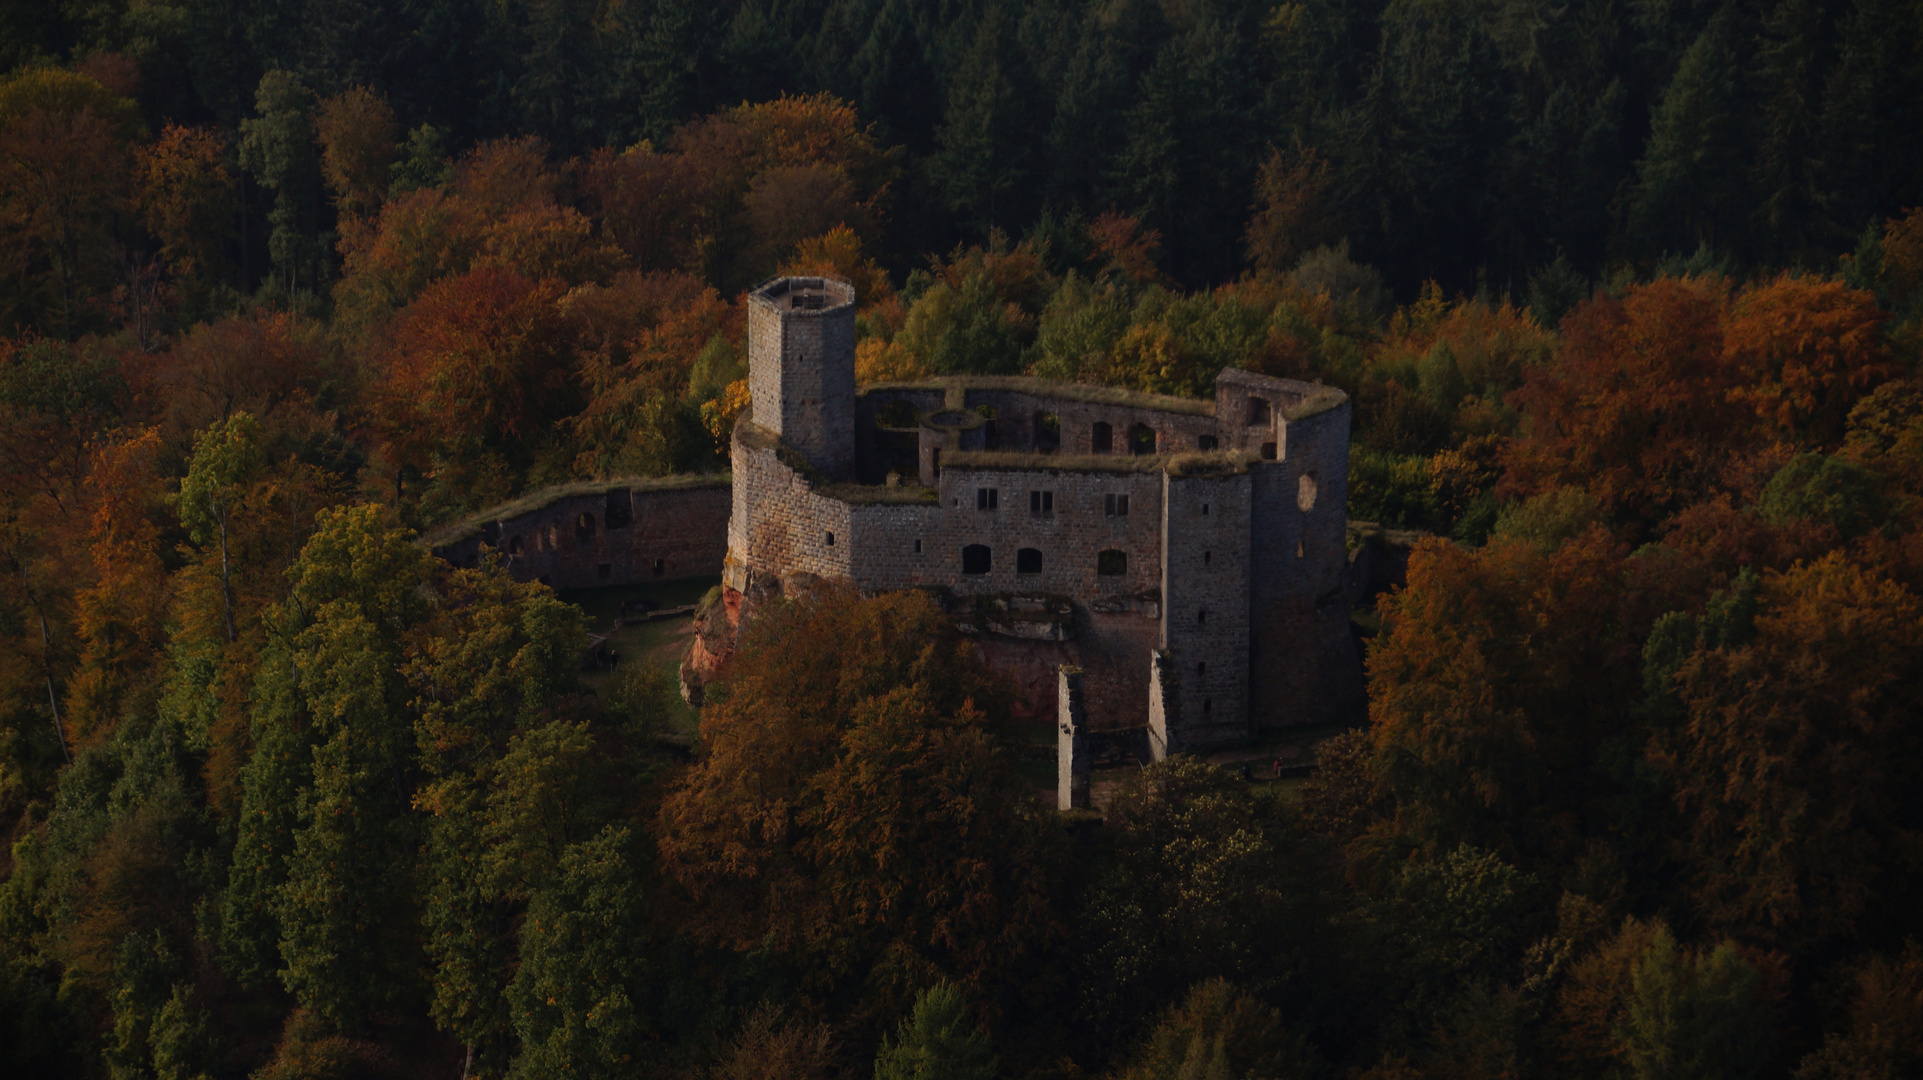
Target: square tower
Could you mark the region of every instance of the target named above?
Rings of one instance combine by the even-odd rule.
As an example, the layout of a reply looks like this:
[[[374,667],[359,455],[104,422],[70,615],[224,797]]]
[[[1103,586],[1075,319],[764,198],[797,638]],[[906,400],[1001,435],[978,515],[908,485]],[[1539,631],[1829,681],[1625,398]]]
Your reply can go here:
[[[785,277],[774,280],[750,292],[748,305],[749,383],[753,421],[802,454],[816,468],[833,479],[851,474],[855,459],[855,293],[851,284],[832,278]]]

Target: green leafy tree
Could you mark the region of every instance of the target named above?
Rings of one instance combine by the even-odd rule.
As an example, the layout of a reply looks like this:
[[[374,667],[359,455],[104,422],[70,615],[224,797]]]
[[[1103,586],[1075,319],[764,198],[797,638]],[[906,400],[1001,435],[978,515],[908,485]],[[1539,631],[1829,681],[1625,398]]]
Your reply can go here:
[[[1747,1080],[1762,1075],[1773,1057],[1775,1023],[1761,989],[1761,978],[1729,942],[1721,943],[1705,956],[1683,953],[1666,927],[1660,929],[1633,972],[1633,988],[1620,1034],[1632,1074],[1639,1080]]]
[[[998,1062],[986,1033],[968,1019],[965,1000],[959,988],[945,981],[922,992],[917,998],[911,1015],[903,1021],[890,1039],[885,1037],[875,1062],[875,1080],[994,1080],[998,1073]]]
[[[313,120],[314,96],[295,75],[285,70],[270,70],[262,77],[256,95],[256,116],[240,122],[240,162],[265,187],[275,190],[275,200],[267,218],[271,229],[267,246],[279,277],[279,289],[289,297],[299,288],[303,269],[307,269],[309,285],[317,286],[314,263],[318,255],[314,219],[321,177]]]
[[[1689,48],[1652,117],[1652,131],[1637,169],[1638,181],[1630,202],[1630,221],[1644,251],[1652,255],[1704,245],[1732,247],[1742,238],[1743,209],[1747,202],[1747,183],[1743,174],[1742,109],[1738,79],[1739,61],[1731,44],[1727,18],[1718,17]]]
[[[258,422],[247,413],[236,413],[197,436],[194,451],[177,500],[181,520],[193,542],[202,546],[218,540],[220,556],[220,575],[227,641],[232,642],[237,639],[229,539],[229,530],[233,512],[265,469],[264,434]]]
[[[521,933],[520,965],[507,992],[521,1046],[509,1076],[532,1078],[564,1074],[592,1078],[630,1077],[638,1068],[656,1031],[651,1010],[650,975],[655,966],[648,914],[649,903],[634,865],[633,837],[626,828],[610,826],[592,839],[567,848],[554,876],[534,893]]]

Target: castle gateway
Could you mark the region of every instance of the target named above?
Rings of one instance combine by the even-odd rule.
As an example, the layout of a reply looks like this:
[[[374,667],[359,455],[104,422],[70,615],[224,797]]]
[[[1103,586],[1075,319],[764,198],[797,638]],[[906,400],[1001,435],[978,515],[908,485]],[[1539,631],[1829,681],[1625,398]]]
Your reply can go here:
[[[762,600],[817,579],[846,580],[865,592],[923,588],[940,594],[963,627],[978,633],[987,660],[1017,680],[1032,712],[1055,715],[1062,668],[1076,671],[1078,721],[1097,731],[1145,727],[1152,755],[1239,746],[1266,729],[1352,716],[1361,709],[1362,681],[1346,600],[1346,488],[1350,411],[1346,396],[1330,387],[1224,369],[1211,402],[1023,378],[956,377],[855,387],[855,291],[839,279],[790,277],[764,284],[748,296],[750,408],[733,432],[732,503],[723,576],[726,624],[704,626],[687,674],[697,681],[731,643],[733,627]]]

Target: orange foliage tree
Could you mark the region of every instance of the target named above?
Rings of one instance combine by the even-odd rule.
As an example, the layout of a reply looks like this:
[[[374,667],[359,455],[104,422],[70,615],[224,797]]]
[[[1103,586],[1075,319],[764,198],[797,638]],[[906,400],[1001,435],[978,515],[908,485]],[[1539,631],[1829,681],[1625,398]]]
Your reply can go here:
[[[165,649],[169,575],[160,555],[162,531],[159,516],[166,488],[155,463],[162,444],[157,429],[148,428],[98,449],[86,484],[93,507],[89,531],[94,580],[75,594],[76,626],[82,645],[78,668],[67,689],[72,739],[83,745],[110,736],[127,693],[137,688],[152,689],[158,675],[153,669]]]
[[[1763,579],[1753,626],[1700,643],[1674,676],[1674,692],[1687,713],[1681,725],[1658,734],[1650,756],[1671,782],[1686,828],[1678,846],[1698,909],[1715,928],[1796,948],[1844,936],[1913,898],[1919,867],[1923,867],[1923,834],[1908,794],[1923,755],[1923,600],[1902,586],[1833,554]]]
[[[1561,324],[1563,345],[1553,365],[1529,370],[1524,386],[1508,397],[1524,414],[1523,433],[1507,450],[1505,486],[1512,494],[1533,495],[1566,486],[1585,486],[1608,510],[1656,521],[1709,493],[1725,461],[1760,441],[1754,410],[1731,396],[1744,380],[1742,369],[1725,345],[1722,319],[1728,301],[1725,283],[1715,278],[1662,279],[1632,287],[1619,299],[1599,299],[1576,308]]]
[[[1656,614],[1670,606],[1674,589],[1655,560],[1626,560],[1605,532],[1594,530],[1551,551],[1526,542],[1498,539],[1478,551],[1427,541],[1411,557],[1408,587],[1383,602],[1383,633],[1369,653],[1370,714],[1378,768],[1395,797],[1399,828],[1442,851],[1463,842],[1540,857],[1580,843],[1581,821],[1609,797],[1609,788],[1589,770],[1599,741],[1622,733],[1636,691],[1643,638]]]
[[[1796,441],[1821,446],[1833,445],[1842,437],[1845,420],[1856,400],[1879,383],[1899,373],[1882,335],[1884,317],[1871,293],[1819,278],[1784,275],[1742,290],[1724,326],[1724,348],[1744,378],[1734,395],[1754,406],[1759,417]]]
[[[558,305],[565,288],[558,280],[533,281],[505,268],[481,268],[431,285],[401,315],[377,347],[374,406],[391,451],[402,461],[429,468],[437,455],[519,447],[541,435],[552,422],[572,412],[577,401],[566,323]]]
[[[854,992],[866,1017],[903,1007],[916,988],[950,977],[979,999],[1009,1004],[1029,966],[1059,932],[1050,897],[1049,842],[1016,775],[1004,732],[1010,695],[929,597],[904,592],[863,599],[851,590],[828,588],[811,598],[763,608],[725,673],[723,688],[704,713],[702,755],[673,785],[661,809],[659,833],[664,866],[695,902],[689,914],[701,936],[739,948],[766,948],[809,957],[822,993]]]

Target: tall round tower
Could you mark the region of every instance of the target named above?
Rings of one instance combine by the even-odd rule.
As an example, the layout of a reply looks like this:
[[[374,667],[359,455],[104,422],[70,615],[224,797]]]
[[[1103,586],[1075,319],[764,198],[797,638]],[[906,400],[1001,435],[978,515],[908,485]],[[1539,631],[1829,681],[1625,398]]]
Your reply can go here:
[[[748,305],[749,383],[753,421],[805,456],[813,466],[833,479],[852,473],[855,456],[855,292],[851,284],[832,278],[787,277],[774,280],[750,292]]]

